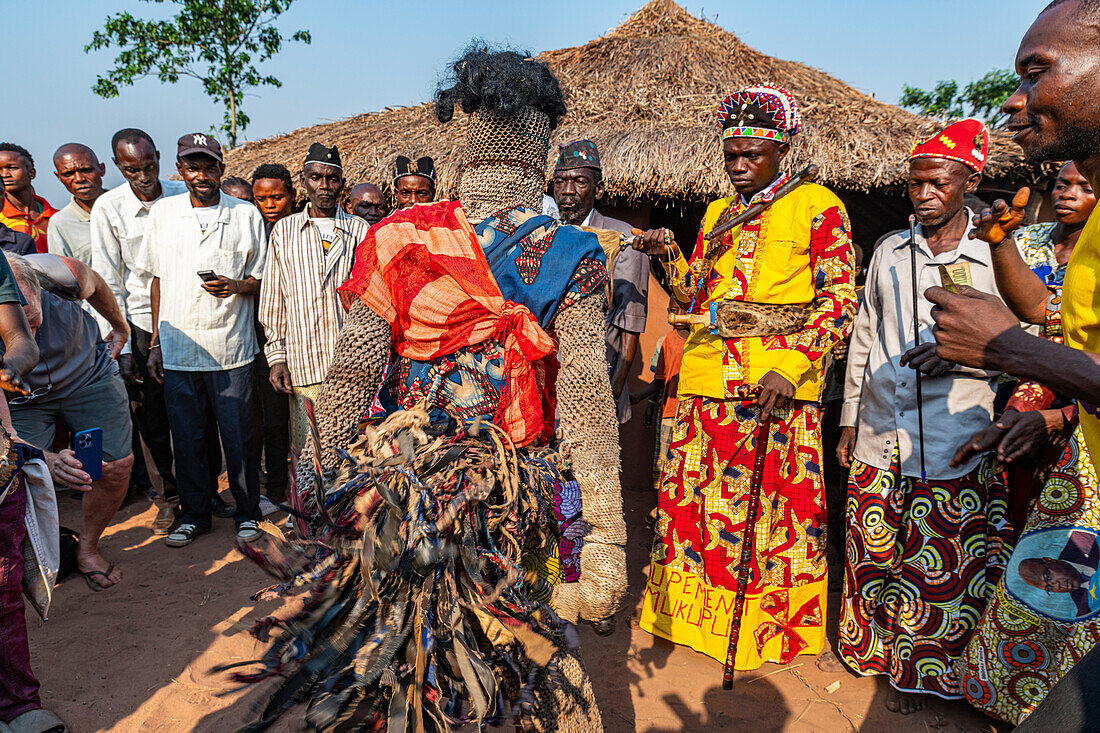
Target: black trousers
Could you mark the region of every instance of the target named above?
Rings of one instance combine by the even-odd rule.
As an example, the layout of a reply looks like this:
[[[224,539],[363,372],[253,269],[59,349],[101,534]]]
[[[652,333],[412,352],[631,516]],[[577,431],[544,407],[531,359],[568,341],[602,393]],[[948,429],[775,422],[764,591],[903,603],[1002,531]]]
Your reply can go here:
[[[131,323],[131,345],[135,372],[142,381],[141,385],[127,384],[131,404],[134,405],[135,439],[139,435],[147,448],[155,470],[160,475],[162,499],[175,502],[178,498],[178,490],[173,469],[173,451],[163,385],[149,376],[147,365],[151,334]],[[139,455],[139,451],[135,449],[135,455]]]
[[[257,441],[257,450],[262,449],[264,457],[264,466],[267,477],[266,493],[269,498],[275,501],[285,500],[288,483],[288,460],[290,448],[289,425],[289,396],[276,391],[269,381],[269,365],[261,351],[254,363],[255,370],[254,377],[259,430],[262,440]]]
[[[173,448],[163,384],[159,383],[149,375],[147,365],[151,334],[131,323],[131,345],[135,373],[142,380],[142,384],[126,384],[133,411],[135,432],[134,437],[135,468],[139,460],[143,470],[155,469],[161,480],[161,497],[165,502],[174,503],[179,502],[179,493],[173,467]],[[222,465],[222,457],[218,443],[215,439],[208,444],[207,463],[215,492]],[[216,436],[217,427],[212,414],[207,417],[206,432]],[[140,442],[144,442],[154,465],[150,468],[145,462]]]
[[[208,457],[220,442],[225,457],[229,487],[236,504],[235,522],[262,519],[259,507],[258,463],[254,446],[254,364],[225,370],[186,372],[166,369],[164,386],[177,462],[177,474],[184,521],[207,528],[211,525],[212,499],[217,484],[212,481]],[[216,430],[208,429],[211,417],[216,422]]]

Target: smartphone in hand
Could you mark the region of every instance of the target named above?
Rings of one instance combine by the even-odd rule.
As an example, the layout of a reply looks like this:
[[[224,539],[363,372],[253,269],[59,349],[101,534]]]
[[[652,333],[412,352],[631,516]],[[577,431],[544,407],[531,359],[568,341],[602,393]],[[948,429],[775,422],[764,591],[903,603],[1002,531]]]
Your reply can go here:
[[[209,282],[214,281],[219,279],[219,277],[214,271],[210,270],[202,270],[197,272],[197,275],[205,282]]]
[[[79,432],[74,435],[74,453],[76,458],[81,464],[82,469],[87,473],[92,481],[96,481],[102,478],[103,453],[102,446],[102,428],[93,428]]]

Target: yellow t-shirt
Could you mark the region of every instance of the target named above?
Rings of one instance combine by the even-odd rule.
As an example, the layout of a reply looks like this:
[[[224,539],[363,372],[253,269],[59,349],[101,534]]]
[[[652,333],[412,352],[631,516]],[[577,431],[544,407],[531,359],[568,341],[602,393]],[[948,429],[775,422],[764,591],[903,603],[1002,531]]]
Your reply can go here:
[[[792,335],[723,340],[703,325],[691,326],[681,365],[679,396],[730,399],[735,386],[755,383],[768,372],[774,370],[796,385],[795,399],[810,401],[820,400],[824,354],[850,330],[856,304],[850,227],[842,202],[829,190],[817,184],[804,184],[776,202],[757,218],[733,230],[722,238],[730,248],[716,260],[708,286],[703,287],[693,312],[708,313],[710,303],[728,299],[759,303],[810,305],[812,312],[805,329]],[[700,255],[690,265],[682,255],[666,266],[677,301],[689,305],[696,292]],[[713,201],[706,211],[699,236],[713,228],[732,203],[734,215],[744,208],[736,196]],[[695,253],[704,250],[697,241]]]
[[[1072,253],[1065,275],[1061,301],[1061,313],[1064,341],[1068,346],[1100,355],[1100,206],[1090,216]],[[1096,458],[1100,456],[1100,417],[1097,406],[1079,401],[1079,413],[1080,423],[1090,455],[1096,466]]]

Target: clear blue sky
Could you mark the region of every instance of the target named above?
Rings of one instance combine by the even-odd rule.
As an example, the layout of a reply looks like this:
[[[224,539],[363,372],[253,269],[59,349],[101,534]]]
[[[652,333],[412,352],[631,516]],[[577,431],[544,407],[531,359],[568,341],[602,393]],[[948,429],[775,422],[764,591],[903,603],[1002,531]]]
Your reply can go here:
[[[374,0],[298,0],[280,24],[286,33],[304,27],[312,33],[313,45],[291,44],[263,69],[284,81],[282,88],[259,88],[245,103],[252,120],[244,138],[255,139],[388,106],[415,104],[429,99],[447,62],[475,36],[535,52],[583,44],[617,25],[643,4],[643,0],[560,0],[554,2],[519,0],[432,0],[389,2]],[[895,102],[905,82],[927,88],[940,79],[974,80],[994,67],[1010,67],[1020,38],[1047,0],[925,0],[919,3],[890,0],[791,0],[765,3],[742,0],[691,0],[685,7],[694,14],[707,16],[766,54],[815,66],[884,101]],[[221,121],[221,109],[205,98],[192,78],[167,87],[151,77],[123,90],[117,99],[101,100],[90,91],[97,74],[111,67],[113,52],[86,54],[81,50],[108,14],[125,10],[146,18],[172,8],[133,0],[99,1],[37,0],[4,3],[5,53],[8,63],[5,123],[0,138],[24,145],[35,155],[38,172],[35,189],[59,207],[69,196],[53,176],[52,153],[63,142],[76,141],[91,145],[107,163],[109,186],[122,182],[108,156],[109,137],[119,128],[133,126],[148,130],[170,161],[175,139],[188,131],[206,131]]]

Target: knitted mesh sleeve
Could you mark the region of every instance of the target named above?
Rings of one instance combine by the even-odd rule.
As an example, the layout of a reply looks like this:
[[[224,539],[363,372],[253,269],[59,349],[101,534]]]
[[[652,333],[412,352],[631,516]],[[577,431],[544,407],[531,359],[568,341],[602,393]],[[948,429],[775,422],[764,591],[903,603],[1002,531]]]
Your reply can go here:
[[[351,307],[334,349],[332,362],[321,387],[315,407],[315,414],[322,448],[321,463],[327,477],[338,463],[334,448],[345,448],[357,438],[359,420],[366,414],[382,380],[390,356],[392,337],[390,325],[358,298]],[[312,443],[307,443],[298,466],[299,487],[313,484]]]
[[[557,380],[557,395],[561,421],[562,451],[569,456],[571,467],[581,489],[583,517],[592,526],[581,552],[581,575],[577,582],[557,586],[552,597],[556,610],[564,618],[574,621],[578,618],[597,621],[614,616],[626,591],[625,543],[626,535],[619,476],[620,466],[617,418],[606,363],[604,334],[606,295],[600,293],[589,296],[565,308],[555,319],[554,330],[559,339],[559,360],[561,365]]]

